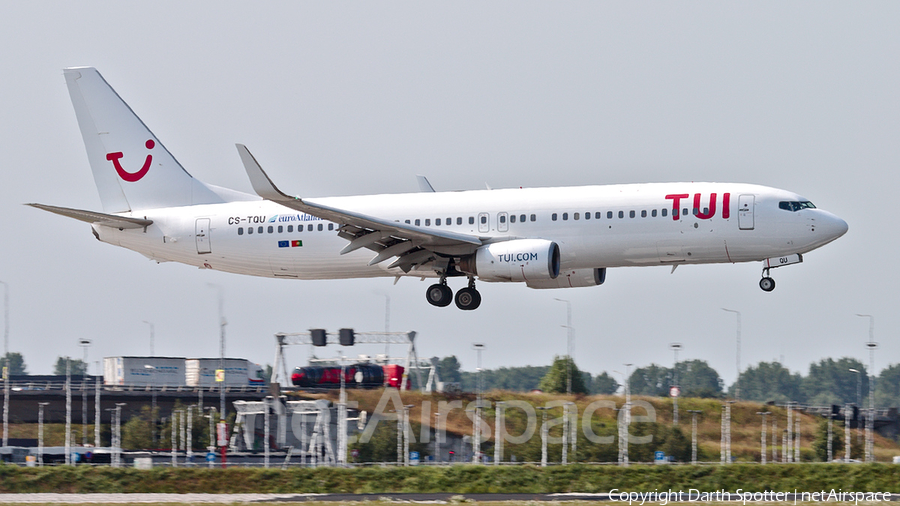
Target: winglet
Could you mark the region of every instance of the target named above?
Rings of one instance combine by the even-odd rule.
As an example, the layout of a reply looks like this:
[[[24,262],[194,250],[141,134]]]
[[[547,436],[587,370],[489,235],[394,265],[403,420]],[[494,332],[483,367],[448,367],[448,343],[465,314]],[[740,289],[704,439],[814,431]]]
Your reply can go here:
[[[259,196],[266,200],[279,201],[287,199],[293,200],[296,198],[285,194],[279,190],[263,170],[255,158],[249,151],[245,145],[237,143],[236,147],[251,183],[254,190]]]

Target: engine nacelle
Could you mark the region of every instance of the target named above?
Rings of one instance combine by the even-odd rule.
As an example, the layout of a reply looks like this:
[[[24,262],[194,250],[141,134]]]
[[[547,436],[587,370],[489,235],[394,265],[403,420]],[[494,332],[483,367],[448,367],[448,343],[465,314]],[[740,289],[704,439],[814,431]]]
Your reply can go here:
[[[520,239],[489,244],[478,249],[475,254],[460,261],[458,268],[462,271],[477,275],[481,280],[491,282],[527,282],[533,280],[552,280],[559,275],[560,267],[560,254],[558,245],[554,242],[542,239]]]
[[[606,272],[606,268],[594,268],[592,269],[581,269],[571,270],[560,273],[555,279],[535,280],[527,280],[526,285],[531,288],[542,289],[580,287],[598,286],[605,282]]]

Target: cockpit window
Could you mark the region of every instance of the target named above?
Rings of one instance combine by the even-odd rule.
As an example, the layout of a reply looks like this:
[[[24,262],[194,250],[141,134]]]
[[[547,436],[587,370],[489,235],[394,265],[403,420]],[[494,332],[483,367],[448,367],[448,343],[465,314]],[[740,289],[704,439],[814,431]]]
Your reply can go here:
[[[812,202],[808,201],[782,201],[778,204],[780,209],[789,211],[794,212],[804,209],[815,209],[816,207]]]

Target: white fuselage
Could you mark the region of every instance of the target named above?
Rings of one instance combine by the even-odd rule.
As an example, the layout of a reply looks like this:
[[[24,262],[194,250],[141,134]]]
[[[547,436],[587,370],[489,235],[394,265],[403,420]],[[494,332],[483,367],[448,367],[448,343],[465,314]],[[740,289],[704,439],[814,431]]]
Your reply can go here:
[[[807,252],[834,240],[847,231],[846,223],[830,213],[816,208],[784,209],[781,202],[809,202],[795,193],[757,185],[722,183],[657,183],[642,184],[375,195],[305,199],[310,202],[418,226],[424,229],[458,232],[485,238],[485,243],[516,239],[545,239],[558,243],[562,270],[608,267],[747,262]],[[269,201],[256,200],[137,211],[126,215],[154,220],[146,229],[117,229],[99,225],[92,226],[102,241],[132,249],[158,261],[170,261],[241,274],[302,279],[327,279],[411,275],[417,277],[437,275],[428,268],[405,273],[398,268],[388,268],[389,262],[367,265],[374,253],[363,248],[341,256],[339,252],[348,242],[336,235],[340,225],[298,212]],[[447,255],[468,254],[472,251],[446,251]]]

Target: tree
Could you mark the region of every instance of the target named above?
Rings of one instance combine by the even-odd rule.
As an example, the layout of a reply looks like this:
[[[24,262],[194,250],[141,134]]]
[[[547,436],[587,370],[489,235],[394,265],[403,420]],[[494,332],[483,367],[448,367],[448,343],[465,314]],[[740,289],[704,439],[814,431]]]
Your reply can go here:
[[[741,388],[740,394],[742,399],[763,402],[773,401],[779,403],[791,401],[800,401],[803,397],[801,390],[803,378],[799,373],[793,374],[781,364],[774,362],[760,362],[756,367],[751,366],[741,373],[738,380]],[[735,384],[728,390],[732,396],[735,392]]]
[[[68,358],[70,365],[70,374],[73,376],[78,376],[85,375],[87,370],[87,365],[82,359],[74,359]],[[67,357],[58,357],[54,367],[54,374],[62,376],[66,375],[66,367]]]
[[[875,386],[875,401],[877,406],[900,407],[900,364],[895,364],[883,370],[879,376]]]
[[[587,394],[588,390],[585,384],[583,375],[572,360],[565,356],[562,357],[554,356],[554,360],[549,370],[540,381],[539,388],[545,392],[552,393],[566,393],[568,390],[569,376],[571,379],[571,393]]]
[[[865,399],[868,394],[869,384],[867,370],[859,360],[846,357],[836,360],[829,358],[810,365],[809,373],[802,382],[802,389],[803,399],[792,399],[814,405],[844,404],[848,403],[857,404],[857,391],[861,381],[861,398]],[[851,368],[861,372],[857,373],[849,372]]]
[[[6,354],[3,360],[3,367],[8,363],[10,376],[19,375],[27,375],[26,366],[22,354],[17,352],[11,352]]]
[[[611,376],[606,371],[601,374],[593,377],[591,387],[591,394],[610,395],[615,393],[620,387],[619,383]]]
[[[455,355],[442,358],[438,363],[438,374],[443,382],[461,382],[460,370],[461,366]]]
[[[669,387],[672,383],[671,371],[667,368],[654,364],[648,366],[636,369],[628,379],[631,395],[638,395],[657,396],[662,397],[667,396]]]
[[[704,361],[695,359],[679,362],[677,365],[677,378],[681,391],[681,395],[688,397],[713,398],[721,396],[723,391],[723,383],[717,372]]]

